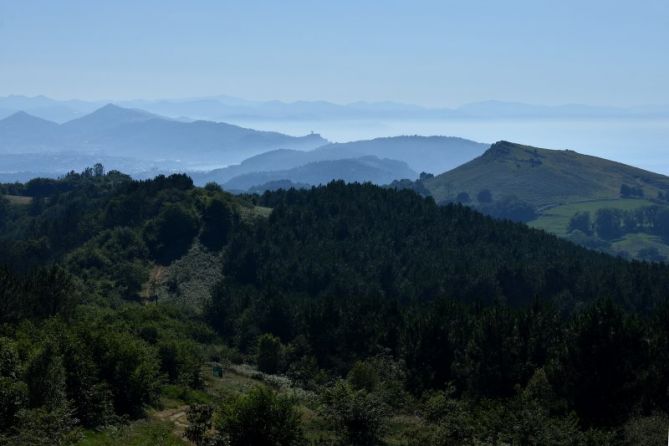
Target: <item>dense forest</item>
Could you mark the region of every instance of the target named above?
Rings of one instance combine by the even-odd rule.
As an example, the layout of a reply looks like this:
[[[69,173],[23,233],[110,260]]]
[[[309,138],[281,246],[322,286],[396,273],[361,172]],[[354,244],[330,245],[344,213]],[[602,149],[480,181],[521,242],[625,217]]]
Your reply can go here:
[[[669,267],[661,263],[628,261],[588,250],[516,222],[492,219],[458,203],[440,206],[412,191],[338,182],[311,189],[274,191],[258,195],[231,196],[213,183],[199,189],[183,174],[137,182],[122,173],[96,167],[55,180],[42,179],[0,186],[0,318],[0,445],[131,444],[127,443],[85,443],[88,433],[120,428],[141,419],[169,397],[188,404],[188,426],[182,434],[191,444],[242,445],[625,445],[650,444],[664,439],[669,409]],[[217,263],[210,295],[201,304],[157,296],[158,271],[193,257],[192,252],[210,253]],[[220,399],[206,397],[208,363],[228,368],[251,365],[264,383]],[[286,381],[293,390],[288,393],[272,383]]]

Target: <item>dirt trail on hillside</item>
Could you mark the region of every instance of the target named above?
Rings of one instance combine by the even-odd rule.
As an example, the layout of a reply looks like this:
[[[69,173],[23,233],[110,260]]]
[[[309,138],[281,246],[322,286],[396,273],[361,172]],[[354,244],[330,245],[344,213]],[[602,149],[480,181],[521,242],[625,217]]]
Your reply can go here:
[[[159,420],[173,423],[174,427],[174,434],[180,438],[184,439],[183,435],[187,426],[188,426],[187,415],[188,405],[184,405],[176,408],[162,410],[151,414],[151,418]]]

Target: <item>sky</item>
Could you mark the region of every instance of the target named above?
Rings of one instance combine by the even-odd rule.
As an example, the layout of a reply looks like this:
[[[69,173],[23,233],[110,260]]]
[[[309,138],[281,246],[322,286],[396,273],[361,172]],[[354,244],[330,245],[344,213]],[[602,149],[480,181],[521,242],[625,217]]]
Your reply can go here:
[[[386,100],[432,106],[453,106],[490,99],[552,105],[570,103],[624,106],[669,103],[669,0],[466,0],[453,1],[335,0],[244,0],[190,1],[150,0],[79,1],[71,0],[0,0],[0,94],[45,95],[60,99],[147,99],[208,96],[223,94],[257,100],[326,100],[339,103]]]

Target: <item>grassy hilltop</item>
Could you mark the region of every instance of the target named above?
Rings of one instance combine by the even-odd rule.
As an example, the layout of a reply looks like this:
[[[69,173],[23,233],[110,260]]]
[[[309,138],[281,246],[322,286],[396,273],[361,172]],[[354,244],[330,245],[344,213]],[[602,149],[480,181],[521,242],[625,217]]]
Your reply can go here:
[[[458,201],[473,205],[485,211],[487,206],[494,216],[494,204],[511,202],[516,205],[521,204],[532,211],[522,214],[527,218],[520,218],[530,225],[589,246],[601,248],[610,252],[638,257],[649,249],[656,250],[662,256],[669,257],[669,248],[664,240],[651,231],[648,224],[640,224],[631,229],[622,230],[613,237],[600,237],[596,232],[598,210],[607,209],[616,210],[622,228],[627,216],[645,209],[665,209],[668,203],[665,196],[669,190],[669,177],[609,160],[582,154],[569,150],[549,150],[502,141],[495,144],[481,156],[459,167],[432,178],[424,180],[424,185],[437,202]],[[572,218],[579,213],[588,213],[591,220],[592,233],[574,234],[570,225]],[[481,191],[490,191],[490,203],[482,203],[477,199]]]

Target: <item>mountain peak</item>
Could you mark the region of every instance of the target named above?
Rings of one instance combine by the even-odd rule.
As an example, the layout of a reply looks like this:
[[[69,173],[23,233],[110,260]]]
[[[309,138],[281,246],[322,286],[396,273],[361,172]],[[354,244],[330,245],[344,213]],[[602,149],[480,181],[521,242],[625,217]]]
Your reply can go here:
[[[112,103],[108,103],[92,112],[88,116],[124,117],[128,118],[130,117],[143,120],[157,118],[158,116],[142,110],[130,108],[121,107]],[[86,116],[82,117],[86,119]]]
[[[18,111],[2,119],[0,122],[3,126],[39,126],[43,127],[52,126],[57,126],[57,124],[52,122],[35,116],[28,113],[24,111]]]
[[[104,130],[113,128],[121,125],[146,121],[153,119],[162,119],[158,116],[142,110],[121,107],[110,103],[101,107],[89,114],[67,122],[63,125],[69,129],[75,129],[87,132]]]
[[[484,153],[483,157],[490,159],[505,158],[511,155],[517,155],[524,152],[530,154],[535,154],[545,149],[540,149],[511,142],[505,140],[501,140],[491,145],[489,149]]]
[[[609,160],[565,150],[552,150],[523,145],[505,141],[499,141],[491,146],[482,156],[438,176],[429,182],[427,186],[437,201],[453,200],[458,193],[466,192],[473,196],[483,189],[490,190],[498,198],[511,196],[537,207],[552,206],[562,203],[617,199],[620,195],[621,184],[630,184],[643,188],[647,196],[655,197],[657,193],[669,187],[669,178]]]

